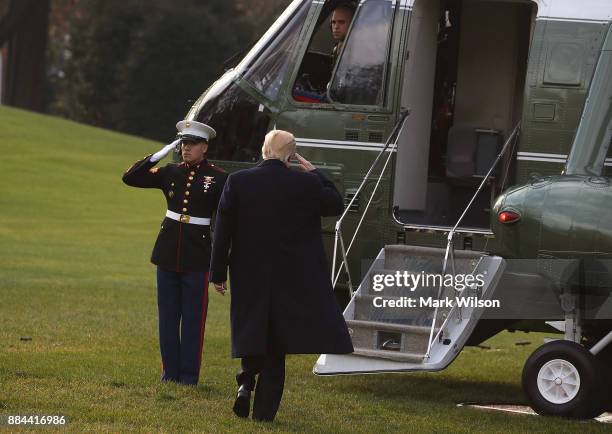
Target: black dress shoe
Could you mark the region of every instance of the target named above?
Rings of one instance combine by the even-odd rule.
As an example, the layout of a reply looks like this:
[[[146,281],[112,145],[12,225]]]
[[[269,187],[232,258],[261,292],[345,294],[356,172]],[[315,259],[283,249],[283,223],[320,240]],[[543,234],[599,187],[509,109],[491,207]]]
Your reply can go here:
[[[235,402],[233,408],[234,413],[239,417],[244,418],[248,417],[250,410],[250,404],[251,390],[247,389],[245,385],[241,385],[238,390]]]

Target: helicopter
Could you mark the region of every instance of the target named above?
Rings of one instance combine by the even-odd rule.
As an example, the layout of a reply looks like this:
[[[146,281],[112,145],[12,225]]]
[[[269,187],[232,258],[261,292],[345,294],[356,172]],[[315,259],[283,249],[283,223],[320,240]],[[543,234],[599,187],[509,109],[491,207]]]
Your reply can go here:
[[[476,345],[504,330],[549,332],[561,335],[536,349],[525,363],[521,385],[537,413],[583,419],[597,416],[612,404],[612,324],[612,149],[612,3],[606,0],[418,0],[363,0],[353,4],[351,22],[338,54],[330,27],[331,15],[346,1],[294,0],[235,66],[228,70],[195,101],[185,118],[213,125],[218,134],[209,147],[209,158],[230,172],[255,166],[261,158],[260,148],[265,134],[275,128],[293,132],[301,153],[332,180],[345,198],[345,211],[339,219],[323,218],[323,238],[332,267],[330,275],[338,297],[346,304],[344,314],[355,349],[353,355],[321,355],[312,370],[319,375],[428,371],[446,369],[466,345]],[[407,307],[411,299],[433,299],[426,305]],[[421,282],[408,289],[399,280],[410,277]],[[459,276],[478,276],[478,282],[458,281]],[[431,275],[434,285],[422,284]],[[455,303],[433,303],[449,299]]]

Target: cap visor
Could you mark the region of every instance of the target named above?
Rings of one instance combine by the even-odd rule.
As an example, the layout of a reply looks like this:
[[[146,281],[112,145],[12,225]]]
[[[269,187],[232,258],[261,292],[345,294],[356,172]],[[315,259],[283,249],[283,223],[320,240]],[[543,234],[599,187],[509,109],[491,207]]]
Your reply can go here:
[[[201,141],[207,142],[207,139],[203,137],[196,136],[187,134],[179,134],[180,139],[184,140],[188,140],[196,142],[203,142]]]

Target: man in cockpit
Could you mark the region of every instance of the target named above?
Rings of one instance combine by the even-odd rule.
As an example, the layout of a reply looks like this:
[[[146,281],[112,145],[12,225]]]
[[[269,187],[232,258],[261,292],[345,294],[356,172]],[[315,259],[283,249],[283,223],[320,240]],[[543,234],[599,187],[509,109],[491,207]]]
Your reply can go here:
[[[306,54],[304,62],[300,70],[300,74],[295,84],[293,92],[293,98],[297,101],[311,103],[329,103],[326,94],[326,90],[333,70],[339,57],[356,9],[354,2],[343,0],[336,5],[329,16],[329,25],[334,45],[330,55],[318,52],[314,49]],[[326,59],[320,59],[321,55]],[[314,57],[312,60],[309,55]]]
[[[332,51],[333,63],[334,66],[339,56],[355,11],[355,5],[351,2],[344,2],[335,7],[331,15],[330,26],[333,38],[335,43]]]

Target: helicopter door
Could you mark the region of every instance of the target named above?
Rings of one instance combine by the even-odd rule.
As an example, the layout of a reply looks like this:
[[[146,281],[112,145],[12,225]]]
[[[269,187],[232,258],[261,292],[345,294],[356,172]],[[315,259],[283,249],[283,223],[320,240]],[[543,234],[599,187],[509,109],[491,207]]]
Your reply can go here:
[[[455,224],[495,160],[503,144],[519,121],[522,110],[530,37],[535,24],[535,4],[524,2],[481,0],[415,0],[408,39],[409,56],[403,79],[402,104],[411,110],[398,144],[394,198],[395,218],[407,227],[447,230]],[[497,166],[462,221],[461,231],[489,233],[490,213],[493,199],[508,183],[508,160]]]

